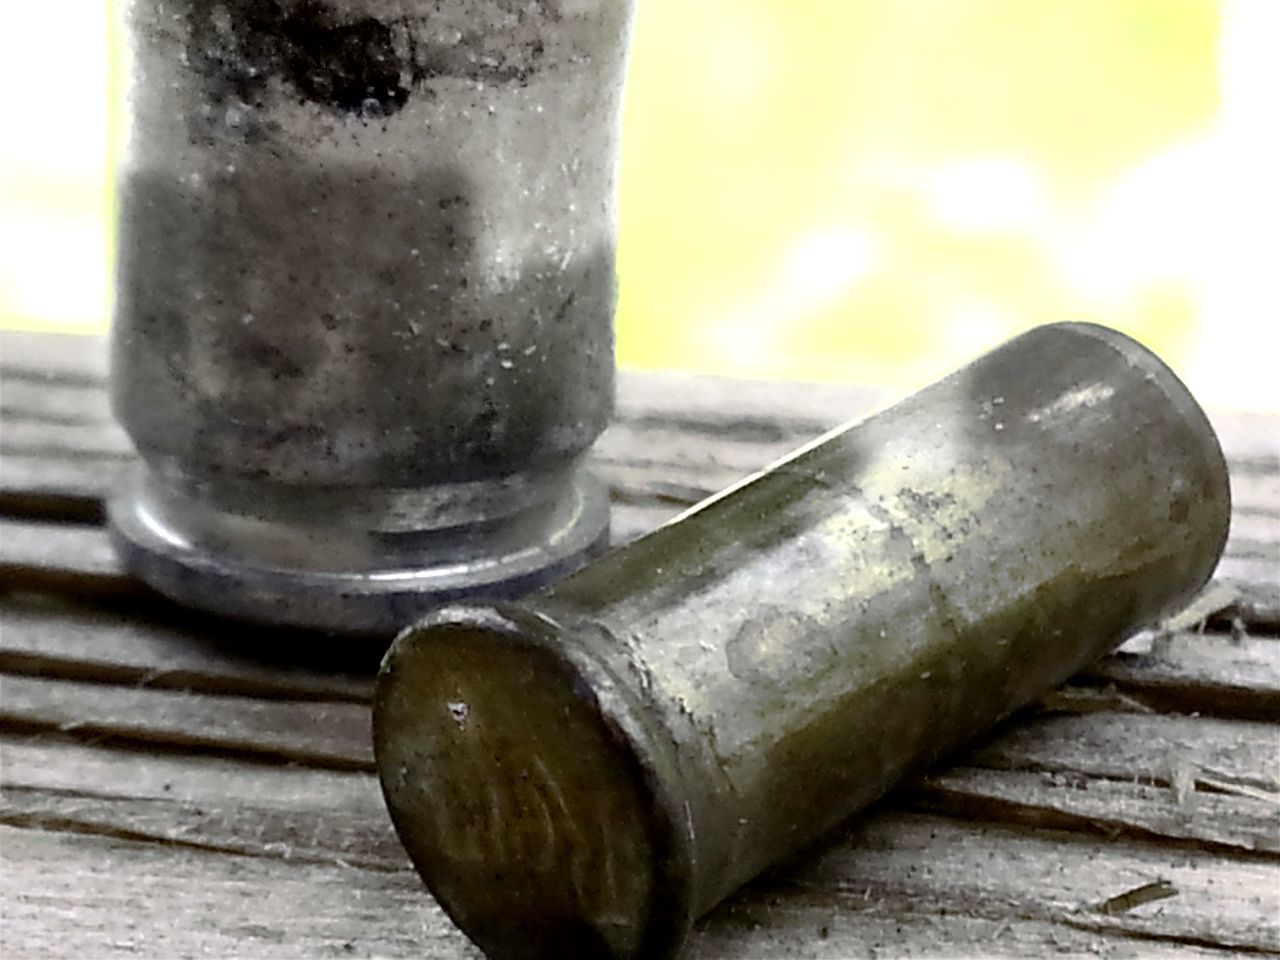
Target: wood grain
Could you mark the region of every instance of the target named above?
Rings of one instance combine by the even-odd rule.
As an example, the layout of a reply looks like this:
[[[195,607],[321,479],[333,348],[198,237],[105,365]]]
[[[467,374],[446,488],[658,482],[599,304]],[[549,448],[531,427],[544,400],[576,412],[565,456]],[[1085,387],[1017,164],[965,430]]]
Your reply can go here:
[[[60,679],[89,681],[275,699],[369,702],[372,691],[372,675],[382,651],[371,647],[364,656],[347,650],[348,639],[334,640],[326,652],[326,639],[312,634],[292,634],[238,624],[148,602],[138,609],[137,605],[93,606],[53,594],[0,595],[0,672]]]
[[[182,691],[4,675],[0,677],[0,723],[9,729],[58,731],[95,741],[108,738],[173,750],[204,750],[236,755],[251,754],[274,760],[335,769],[373,769],[369,710],[363,704],[272,700],[235,696],[211,696]]]
[[[1109,683],[1153,709],[1280,721],[1280,643],[1273,637],[1250,636],[1245,632],[1233,635],[1181,633],[1165,638],[1143,654],[1122,650],[1087,667],[1079,679]]]
[[[1004,825],[980,826],[914,813],[886,814],[864,820],[789,876],[790,883],[817,896],[875,899],[878,886],[915,901],[979,915],[1055,919],[1081,929],[1243,950],[1280,951],[1280,930],[1275,919],[1280,900],[1274,863],[1185,851],[1160,845],[1104,843],[1080,834],[1045,831],[1026,832]],[[1120,916],[1101,916],[1089,907],[1157,878],[1168,880],[1179,890],[1179,897]],[[903,857],[920,858],[904,869]]]
[[[102,340],[0,334],[0,881],[0,956],[479,956],[427,895],[391,831],[371,765],[368,704],[378,651],[308,634],[256,629],[177,609],[122,573],[102,525],[104,499],[133,454],[108,412]],[[690,955],[699,958],[899,956],[1048,956],[1062,953],[1185,957],[1280,953],[1280,420],[1264,415],[1210,412],[1232,468],[1233,529],[1218,577],[1236,592],[1182,623],[1140,635],[960,755],[909,783],[823,842],[744,889],[700,923]],[[612,489],[615,543],[632,539],[821,432],[886,403],[886,396],[853,387],[740,383],[707,377],[622,373],[616,421],[593,451],[594,467]],[[1174,895],[1143,904],[1128,894],[1154,885]]]
[[[1246,949],[1271,949],[1267,912],[1274,904],[1267,863],[1237,863],[1194,849],[1115,844],[1078,836],[887,811],[853,821],[812,855],[804,856],[757,882],[706,919],[693,956],[725,957],[865,955],[867,949],[936,954],[940,944],[984,954],[979,939],[999,933],[1006,955],[1033,944],[1084,947],[1112,927],[1120,929],[1136,954],[1163,947],[1172,951],[1212,938]],[[373,776],[263,764],[214,757],[174,758],[38,738],[0,743],[15,782],[5,789],[5,817],[8,824],[113,840],[125,860],[153,858],[155,847],[281,862],[309,875],[319,867],[404,876],[405,857],[386,823]],[[1167,920],[1146,908],[1127,918],[1094,918],[1087,908],[1155,875],[1165,876],[1197,901]],[[444,925],[425,897],[417,908],[430,926],[429,949]],[[1202,871],[1221,876],[1226,885],[1179,882]],[[132,858],[124,841],[153,849]],[[217,868],[205,872],[211,884],[218,878]],[[1201,913],[1215,912],[1212,929]],[[258,947],[251,938],[240,951]],[[355,890],[368,880],[352,878]]]
[[[0,826],[0,841],[5,851],[5,869],[0,872],[0,893],[5,903],[5,923],[0,926],[0,954],[8,958],[30,957],[98,958],[136,956],[292,957],[409,956],[455,960],[481,957],[425,894],[417,875],[406,869],[392,874],[343,864],[305,864],[118,839]],[[54,903],[65,918],[58,924],[49,914]]]
[[[6,921],[0,928],[0,954],[8,958],[47,957],[226,956],[267,958],[377,956],[478,960],[482,956],[448,921],[411,871],[385,872],[347,864],[312,864],[102,837],[0,826],[0,840],[16,865],[0,874]],[[1117,956],[1186,957],[1222,955],[1187,942],[1181,930],[1134,931],[1140,921],[1130,920],[1119,943],[1095,928],[1103,923],[1053,907],[1039,911],[1020,905],[1015,912],[995,898],[958,910],[953,897],[928,900],[864,874],[860,891],[818,901],[804,890],[753,891],[711,914],[696,934],[689,955],[710,960],[758,960],[763,957],[940,956],[1024,956],[1103,951]],[[75,920],[50,942],[48,912],[54,902],[74,911]]]
[[[1177,716],[1113,713],[1083,717],[1043,716],[1011,728],[1008,734],[959,759],[959,765],[928,777],[919,790],[906,789],[903,803],[994,822],[1072,823],[1105,833],[1126,833],[1280,853],[1272,825],[1280,805],[1280,768],[1273,725],[1244,722],[1196,722]],[[116,742],[176,754],[197,750],[208,754],[339,770],[373,770],[368,711],[362,705],[201,695],[183,691],[5,676],[0,677],[0,722],[9,729],[62,734],[93,743]],[[1190,788],[1178,791],[1177,779],[1184,769],[1190,771]],[[20,783],[10,771],[6,782]]]

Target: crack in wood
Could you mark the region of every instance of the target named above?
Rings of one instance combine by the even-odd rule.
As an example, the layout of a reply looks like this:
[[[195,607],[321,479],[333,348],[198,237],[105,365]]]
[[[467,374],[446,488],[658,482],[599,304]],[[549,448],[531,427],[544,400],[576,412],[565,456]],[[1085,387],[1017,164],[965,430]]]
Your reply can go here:
[[[948,816],[979,823],[1022,827],[1047,831],[1063,831],[1093,834],[1113,841],[1122,838],[1159,844],[1162,850],[1173,848],[1229,855],[1268,864],[1280,863],[1280,844],[1268,835],[1269,819],[1253,837],[1273,844],[1268,848],[1260,849],[1240,839],[1222,838],[1191,833],[1198,825],[1188,817],[1188,832],[1180,834],[1173,829],[1173,822],[1141,824],[1131,817],[1133,813],[1121,810],[1110,816],[1099,811],[1085,813],[1047,804],[948,787],[944,776],[931,779],[927,785],[910,788],[904,796],[903,809]]]
[[[1280,586],[1273,563],[1280,555],[1280,461],[1262,429],[1275,420],[1217,415],[1237,497],[1222,582],[1237,584],[1239,596],[1204,620],[1204,638],[1179,633],[1139,655],[1123,654],[1095,663],[1040,714],[1025,713],[952,767],[938,770],[846,827],[832,847],[811,853],[795,875],[758,881],[698,928],[716,956],[805,953],[830,934],[832,944],[933,945],[962,934],[975,953],[1008,934],[1029,951],[1116,949],[1168,954],[1280,953],[1276,815],[1279,776],[1263,737],[1280,716]],[[6,750],[0,826],[79,840],[53,842],[17,865],[50,882],[40,854],[89,874],[158,847],[170,858],[148,861],[135,880],[176,863],[182,850],[210,855],[187,879],[199,891],[222,862],[258,862],[278,884],[281,864],[325,868],[346,864],[397,877],[406,865],[381,806],[366,734],[369,677],[323,678],[340,661],[320,659],[308,675],[292,666],[307,646],[283,647],[272,661],[251,662],[210,639],[219,629],[147,593],[119,570],[103,530],[102,496],[128,458],[107,407],[102,342],[47,342],[6,336],[0,415],[13,429],[0,447],[1,667],[25,686],[0,704],[0,749]],[[855,392],[755,385],[750,397],[730,406],[725,388],[704,379],[622,376],[619,419],[598,445],[592,461],[611,488],[616,530],[636,536],[827,427],[826,413],[868,406]],[[1106,915],[1097,905],[1118,902],[1166,874],[1182,895]],[[432,919],[438,957],[466,948],[446,922]],[[242,916],[244,944],[280,934]],[[418,926],[394,950],[419,953]],[[317,888],[298,870],[304,900],[311,905]],[[404,894],[428,904],[411,873]],[[109,895],[119,883],[112,874],[99,887]],[[1204,875],[1222,884],[1192,889]]]
[[[313,769],[346,772],[375,773],[377,768],[372,758],[362,759],[345,754],[300,750],[289,747],[243,741],[220,740],[213,737],[187,736],[164,730],[126,729],[88,721],[57,722],[0,715],[0,732],[15,735],[55,733],[85,745],[116,745],[141,751],[179,756],[204,756],[232,759],[272,766],[285,765],[302,765]]]
[[[1108,921],[1102,918],[1088,918],[1082,913],[1063,914],[1059,922],[1083,931],[1121,936],[1127,939],[1194,947],[1220,951],[1227,955],[1280,956],[1280,947],[1240,940],[1224,941],[1215,937],[1199,936],[1188,934],[1165,933],[1154,930],[1146,930]]]
[[[388,873],[398,873],[404,871],[407,865],[393,866],[379,860],[357,857],[324,856],[284,849],[255,848],[250,845],[220,844],[160,835],[92,821],[37,812],[17,813],[0,809],[0,824],[16,828],[99,837],[219,854],[260,858],[302,865],[309,864],[335,865]]]

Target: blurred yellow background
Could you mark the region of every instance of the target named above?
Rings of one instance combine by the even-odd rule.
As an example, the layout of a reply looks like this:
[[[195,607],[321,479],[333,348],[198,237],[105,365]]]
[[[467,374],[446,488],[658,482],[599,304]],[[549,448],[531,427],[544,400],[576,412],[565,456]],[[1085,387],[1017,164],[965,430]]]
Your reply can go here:
[[[1126,329],[1163,354],[1207,404],[1280,409],[1273,370],[1280,355],[1280,157],[1275,118],[1280,115],[1280,1],[1255,0],[638,0],[622,164],[618,350],[622,365],[753,377],[855,381],[906,391],[1034,323],[1088,318]],[[13,98],[0,153],[0,324],[37,329],[98,332],[105,329],[109,281],[108,14],[103,0],[9,5],[0,46],[0,77]]]

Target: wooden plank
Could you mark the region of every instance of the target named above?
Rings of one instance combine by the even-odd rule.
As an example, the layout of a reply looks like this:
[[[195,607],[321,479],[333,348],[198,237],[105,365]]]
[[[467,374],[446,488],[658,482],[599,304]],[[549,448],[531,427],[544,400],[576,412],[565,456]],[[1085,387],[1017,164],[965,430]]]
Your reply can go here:
[[[1271,564],[1274,579],[1280,579],[1280,509],[1273,513],[1241,508],[1233,512],[1230,533],[1226,550],[1226,556],[1243,560],[1264,561]]]
[[[82,597],[72,604],[69,594],[0,597],[0,670],[25,674],[190,688],[209,692],[298,698],[365,699],[368,681],[358,678],[373,669],[382,651],[339,638],[263,630],[189,612],[149,596],[136,603],[108,599],[96,607],[86,605]],[[1057,709],[1079,711],[1126,704],[1128,709],[1169,710],[1247,719],[1280,720],[1280,645],[1273,638],[1184,631],[1155,639],[1149,634],[1135,638],[1115,654],[1088,667],[1056,698]],[[139,589],[132,580],[120,580],[131,592]],[[55,565],[51,576],[63,576]]]
[[[1089,908],[1150,875],[1217,870],[1224,887],[1200,883],[1194,894],[1200,901],[1169,924],[1147,909],[1128,919],[1135,950],[1169,949],[1177,955],[1185,939],[1219,940],[1237,947],[1266,946],[1267,880],[1274,878],[1274,863],[1236,863],[1203,852],[1106,843],[1064,834],[1011,830],[898,813],[864,816],[785,868],[756,882],[706,920],[691,952],[694,957],[824,956],[865,955],[868,948],[931,954],[944,942],[949,952],[965,942],[982,955],[982,939],[997,935],[1009,955],[1030,945],[1100,943]],[[364,774],[301,770],[204,757],[173,759],[49,741],[8,741],[0,754],[23,786],[4,791],[5,817],[28,825],[222,852],[240,852],[289,864],[295,872],[340,863],[368,871],[400,871],[405,857],[390,833],[373,778]],[[1207,929],[1198,911],[1218,911],[1224,919]],[[204,873],[216,879],[219,865],[211,860]],[[96,857],[95,841],[84,841]]]
[[[1270,561],[1224,557],[1217,570],[1216,577],[1218,581],[1235,587],[1242,595],[1237,606],[1246,623],[1255,623],[1273,633],[1280,629],[1280,581],[1275,564]]]
[[[1054,824],[1070,822],[1083,826],[1104,822],[1099,811],[1112,804],[1103,829],[1252,850],[1280,851],[1271,826],[1280,803],[1280,777],[1274,725],[1209,721],[1190,727],[1186,718],[1115,713],[1076,718],[1043,717],[1026,726],[1013,728],[1007,745],[997,740],[959,762],[990,769],[991,775],[978,776],[956,767],[939,773],[921,803],[973,818],[981,810],[986,820],[1021,820],[1034,813]],[[359,704],[261,700],[232,696],[209,696],[168,690],[0,676],[0,723],[19,730],[59,732],[97,741],[112,739],[175,752],[194,748],[231,756],[253,756],[334,769],[372,770],[368,709]],[[1197,787],[1222,796],[1196,805]],[[1183,768],[1190,770],[1189,788],[1180,783]],[[1140,781],[1147,789],[1131,788],[1130,781]]]
[[[1231,411],[1210,409],[1207,414],[1223,448],[1229,456],[1254,465],[1255,470],[1272,474],[1280,473],[1280,433],[1276,429],[1276,411],[1261,412]]]
[[[140,837],[254,855],[320,862],[345,861],[383,870],[404,865],[404,854],[392,834],[375,778],[368,774],[253,763],[209,755],[179,756],[80,744],[48,736],[0,739],[0,755],[7,769],[1,816],[6,822],[120,836]],[[963,774],[974,778],[984,772],[967,768]]]
[[[1280,728],[1271,723],[1173,715],[1103,711],[1079,715],[1052,713],[1010,720],[958,761],[964,765],[1000,770],[1080,775],[1172,787],[1185,771],[1198,780],[1187,784],[1186,799],[1193,800],[1197,781],[1204,790],[1207,782],[1232,783],[1280,798]]]
[[[328,643],[349,646],[350,640],[331,640],[311,634],[296,636],[273,629],[238,625],[231,631],[223,620],[175,611],[175,616],[141,618],[135,609],[96,608],[55,596],[0,597],[0,672],[263,698],[367,702],[371,699],[372,675],[382,652],[371,647],[365,656],[344,650],[324,650]],[[367,669],[362,673],[338,667],[354,660],[365,660]]]
[[[1215,582],[1237,590],[1237,597],[1227,609],[1209,619],[1209,623],[1218,628],[1228,628],[1235,630],[1242,626],[1250,630],[1261,632],[1274,637],[1280,633],[1280,584],[1270,584],[1237,580],[1219,580]]]
[[[104,499],[127,462],[54,461],[44,457],[10,453],[0,455],[0,517],[40,520],[53,520],[97,524],[105,522]]]
[[[1200,818],[1206,840],[1223,831],[1212,810],[1196,808],[1201,799],[1215,795],[1263,803],[1272,834],[1280,807],[1280,758],[1277,754],[1277,728],[1271,724],[1135,714],[1103,713],[1084,716],[1043,715],[1005,725],[996,735],[955,761],[957,784],[970,775],[965,768],[978,768],[995,773],[1047,775],[1049,784],[1104,795],[1113,782],[1151,787],[1154,809],[1133,822],[1137,827],[1175,807],[1179,813]],[[178,702],[198,705],[173,737],[179,745],[192,740],[203,726],[206,746],[220,745],[211,739],[219,735],[226,752],[233,755],[282,755],[281,743],[288,743],[286,758],[307,763],[307,758],[341,756],[340,768],[365,769],[370,765],[366,717],[362,713],[325,711],[321,726],[306,726],[316,721],[316,713],[305,704],[281,704],[268,715],[271,725],[255,725],[248,741],[233,716],[243,706],[239,698],[206,698],[204,705],[190,698]],[[173,725],[169,709],[172,699],[126,688],[123,700],[154,734]],[[51,775],[42,763],[14,764],[11,759],[5,776],[9,785],[66,789],[69,783],[44,779]],[[75,734],[86,729],[59,723],[56,703],[41,711],[31,706],[19,719],[29,726]],[[1264,809],[1251,802],[1221,808],[1221,816],[1250,815]],[[88,733],[98,739],[113,732],[99,719]],[[84,776],[88,763],[82,759],[73,765],[74,777]],[[1276,844],[1273,836],[1269,844],[1245,843],[1245,849],[1269,849]],[[132,728],[120,727],[117,735],[132,738]],[[932,776],[945,779],[951,772],[943,769]],[[1189,836],[1182,827],[1170,836]],[[130,779],[129,791],[139,789]],[[89,790],[88,781],[76,789]],[[1013,776],[1009,783],[1026,782]]]
[[[381,956],[479,960],[483,956],[449,922],[412,872],[386,873],[342,865],[308,865],[304,870],[291,863],[122,840],[0,827],[0,839],[15,861],[0,877],[6,921],[0,928],[0,953],[9,958],[227,956],[251,958]],[[1001,920],[907,902],[878,887],[868,887],[869,898],[859,905],[852,897],[818,906],[800,894],[745,897],[713,913],[697,932],[688,952],[690,960],[744,960],[765,957],[937,956],[941,944],[947,956],[1025,956],[1043,952],[1115,953],[1118,945],[1069,923],[1012,918]],[[1202,957],[1222,954],[1189,944],[1139,936],[1118,952],[1147,957]]]
[[[1042,773],[957,767],[932,775],[907,789],[900,803],[907,808],[992,823],[1016,823],[1035,827],[1093,832],[1109,837],[1121,836],[1186,841],[1209,850],[1280,854],[1280,793],[1247,795],[1202,792],[1182,797],[1172,787],[1086,777],[1076,774]]]
[[[362,704],[271,700],[234,696],[212,696],[187,692],[5,675],[0,677],[0,727],[12,730],[55,731],[92,739],[111,738],[175,750],[212,750],[231,755],[252,755],[334,769],[373,769],[369,709]]]
[[[1147,652],[1120,651],[1086,668],[1078,679],[1111,684],[1150,707],[1167,710],[1261,720],[1280,721],[1280,643],[1273,638],[1182,632],[1155,640]]]
[[[852,958],[1021,958],[1049,956],[1081,957],[1092,956],[1157,958],[1174,957],[1222,957],[1222,949],[1171,939],[1105,935],[1060,919],[1039,920],[1020,915],[1001,917],[997,908],[969,906],[963,910],[916,902],[909,894],[869,883],[863,891],[842,891],[839,896],[808,895],[798,891],[739,896],[716,910],[698,927],[689,953],[692,958],[805,958],[809,960],[848,960]]]
[[[331,671],[349,664],[366,672],[374,666],[381,651],[344,641],[273,631],[266,642],[260,629],[238,625],[231,631],[225,621],[180,609],[144,592],[140,601],[91,608],[83,604],[85,590],[57,560],[48,564],[48,573],[34,578],[12,577],[9,588],[23,584],[66,592],[0,600],[0,616],[12,623],[0,636],[0,668],[16,672],[75,678],[190,686],[212,692],[257,692],[263,696],[271,683],[283,686],[276,695],[313,696],[326,685],[298,671],[306,663]],[[1272,720],[1280,717],[1280,648],[1271,638],[1183,631],[1154,641],[1150,635],[1137,637],[1114,655],[1086,668],[1070,693],[1082,692],[1079,683],[1108,687],[1139,707]],[[121,573],[100,529],[84,528],[97,553],[83,549],[85,578],[96,577],[98,593],[136,595],[142,588]],[[274,663],[247,670],[236,649],[255,651],[259,660],[266,651],[275,651]],[[26,525],[65,536],[73,529],[68,525]],[[8,560],[15,541],[6,538],[0,549]],[[78,606],[58,599],[79,590]]]
[[[411,867],[383,809],[376,781],[366,775],[369,802],[360,819],[350,819],[351,809],[341,815],[271,803],[244,801],[212,805],[187,801],[106,796],[98,792],[73,795],[4,787],[0,791],[0,823],[27,828],[148,841],[240,855],[278,858],[299,864],[339,864],[384,871],[394,862],[405,868]]]
[[[78,736],[136,738],[140,731],[153,743],[180,746],[195,742],[231,753],[255,753],[306,763],[308,756],[343,769],[370,767],[367,711],[351,701],[264,700],[241,696],[202,696],[191,692],[8,675],[0,678],[6,701],[0,708],[0,718],[27,728],[76,732]],[[997,736],[960,762],[997,769],[1066,772],[1095,777],[1133,779],[1152,784],[1171,783],[1173,764],[1191,765],[1217,781],[1228,780],[1264,791],[1280,791],[1280,769],[1275,749],[1277,731],[1273,724],[1113,712],[1073,716],[1051,715],[1034,717],[1002,727]]]
[[[85,742],[73,738],[69,732],[27,733],[0,732],[0,755],[5,771],[3,788],[16,793],[47,793],[51,795],[163,801],[211,811],[239,809],[294,809],[301,814],[346,818],[361,837],[368,834],[367,821],[377,820],[379,836],[390,829],[376,777],[368,771],[277,763],[251,756],[219,756],[212,753],[171,753],[97,741]],[[405,863],[403,850],[376,842],[369,849],[383,851],[377,863],[383,868],[395,868]],[[270,854],[254,830],[245,830],[246,851],[259,855]],[[335,835],[336,823],[313,829],[316,838]],[[326,841],[315,839],[310,843],[320,849]],[[339,841],[342,850],[353,846],[346,840]]]
[[[44,334],[22,331],[0,330],[0,379],[25,378],[41,381],[72,381],[101,386],[105,385],[108,367],[108,344],[106,338],[95,335]]]
[[[0,737],[0,757],[7,768],[4,787],[0,790],[0,821],[12,825],[145,840],[303,863],[341,863],[384,871],[408,868],[409,862],[393,831],[376,777],[368,773],[271,764],[207,755],[175,755],[79,744],[52,735],[23,738]]]
[[[81,596],[143,596],[149,593],[142,584],[126,574],[115,553],[105,528],[94,525],[12,519],[0,516],[0,574],[7,589],[47,590]]]
[[[348,865],[306,865],[123,840],[0,827],[0,837],[14,864],[0,875],[6,922],[0,928],[0,953],[7,957],[234,956],[238,957],[367,956],[478,959],[482,956],[450,923],[411,872],[384,873]],[[861,904],[815,904],[798,893],[740,898],[713,913],[698,932],[687,954],[693,960],[739,960],[767,957],[936,956],[942,943],[948,956],[1024,956],[1044,950],[1090,952],[1108,942],[1067,923],[1014,918],[996,920],[963,912],[942,912],[868,886],[869,898]],[[1129,948],[1145,957],[1203,957],[1211,951],[1180,943],[1140,937]],[[74,913],[75,923],[67,924],[61,913]]]
[[[101,958],[130,956],[343,957],[358,955],[480,960],[482,956],[450,923],[411,871],[374,871],[343,864],[309,864],[304,867],[268,858],[233,856],[188,848],[0,826],[5,862],[0,878],[5,922],[0,925],[0,954],[8,958],[31,957]]]
[[[25,377],[3,376],[0,380],[0,411],[7,426],[16,423],[45,423],[51,425],[95,425],[117,430],[104,396],[103,387],[96,383],[89,385],[76,385],[41,379],[29,379]],[[0,370],[4,364],[0,358]]]
[[[375,663],[380,651],[353,646],[347,641],[273,631],[268,643],[257,628],[239,625],[232,631],[225,621],[180,609],[146,593],[140,603],[87,607],[81,598],[71,605],[70,592],[0,599],[0,616],[12,621],[12,627],[0,634],[0,669],[70,677],[109,678],[108,670],[117,669],[120,677],[154,677],[157,684],[172,685],[164,676],[177,671],[182,681],[215,693],[237,673],[236,648],[278,652],[275,663],[324,665],[330,671],[347,661],[368,671]],[[1149,634],[1137,637],[1111,657],[1102,659],[1081,673],[1077,683],[1109,686],[1129,696],[1138,707],[1200,711],[1227,716],[1275,719],[1279,710],[1276,691],[1280,690],[1280,645],[1270,638],[1185,631],[1161,637],[1157,645]],[[120,573],[100,531],[88,528],[98,542],[97,566],[88,570],[109,582],[98,590],[110,595],[117,580],[120,592],[135,593],[141,588]],[[58,563],[51,563],[47,577],[32,581],[32,585],[59,590],[58,578],[69,576]],[[294,696],[310,696],[301,681],[294,691]],[[0,546],[4,555],[14,548],[12,539]],[[54,532],[66,533],[65,525],[49,525]],[[187,657],[181,668],[170,657]],[[289,673],[278,673],[287,684]]]
[[[830,904],[872,902],[884,896],[921,905],[999,919],[1051,919],[1097,933],[1158,939],[1168,942],[1267,952],[1280,951],[1280,868],[1274,859],[1242,859],[1154,844],[1104,843],[1080,834],[1020,830],[1014,827],[970,824],[920,814],[886,813],[857,820],[850,831],[785,877],[788,884]],[[1177,891],[1177,896],[1118,915],[1105,915],[1096,906],[1155,880],[1167,880]]]
[[[1023,719],[956,766],[935,773],[893,801],[946,812],[950,821],[888,812],[859,822],[901,821],[869,847],[821,855],[846,858],[839,881],[806,883],[805,864],[756,885],[702,925],[695,955],[736,957],[936,954],[940,942],[974,955],[1042,953],[1054,949],[1184,955],[1220,950],[1277,951],[1275,726],[1219,717],[1277,719],[1279,642],[1249,634],[1280,629],[1280,437],[1275,418],[1213,414],[1232,465],[1236,512],[1222,576],[1236,578],[1244,593],[1209,621],[1236,634],[1152,636],[1103,661],[1050,700],[1056,713]],[[39,747],[0,742],[0,819],[56,834],[69,871],[99,859],[102,842],[239,861],[246,855],[289,871],[345,869],[395,873],[404,867],[368,772],[367,677],[335,676],[245,658],[218,641],[217,628],[141,594],[102,551],[101,499],[125,449],[106,416],[101,341],[88,340],[46,364],[49,340],[15,352],[0,337],[0,571],[6,587],[44,590],[47,596],[0,601],[0,667],[26,675],[0,679],[0,722],[11,731],[63,730],[83,741],[147,746],[146,751],[63,742]],[[613,487],[615,542],[644,532],[704,496],[873,402],[864,392],[799,384],[763,385],[623,372],[618,420],[596,448],[596,467]],[[1037,871],[1064,850],[1079,898],[1059,897]],[[65,943],[66,921],[48,909],[37,916],[29,944]],[[225,951],[236,955],[291,951],[253,927]],[[1199,871],[1233,892],[1192,890],[1161,863]],[[1175,896],[1128,910],[1129,892],[1156,885],[1167,881]],[[117,907],[116,923],[157,915],[141,902]],[[865,864],[888,845],[896,851],[877,876]],[[416,942],[379,947],[378,953],[423,952]],[[1086,864],[1110,886],[1085,890]],[[933,823],[929,845],[911,838],[920,823]],[[176,952],[204,952],[200,931]],[[1170,710],[1215,714],[1193,717],[1146,712]],[[188,897],[205,885],[193,870]]]
[[[90,418],[83,420],[64,420],[47,416],[33,416],[29,411],[20,417],[5,409],[4,427],[0,434],[0,452],[44,456],[52,460],[67,459],[120,459],[133,456],[134,448],[125,433],[113,421]],[[95,391],[94,399],[102,399]]]
[[[1037,827],[1093,832],[1108,837],[1125,836],[1181,841],[1195,849],[1280,854],[1280,841],[1276,821],[1280,796],[1200,792],[1184,798],[1169,787],[1060,774],[954,767],[929,776],[900,792],[890,803],[900,808],[933,812],[985,823],[1016,823]],[[275,797],[263,801],[244,794],[214,806],[204,801],[174,809],[174,796],[139,798],[131,784],[127,796],[104,795],[108,785],[100,780],[77,791],[33,789],[21,770],[9,776],[0,809],[0,822],[180,842],[226,851],[259,855],[277,848],[292,858],[326,863],[336,856],[347,862],[376,867],[401,853],[383,813],[374,778],[366,777],[361,816],[344,810],[340,827],[311,810],[295,811]],[[189,771],[192,763],[185,757],[176,765]],[[331,782],[321,787],[336,797]]]

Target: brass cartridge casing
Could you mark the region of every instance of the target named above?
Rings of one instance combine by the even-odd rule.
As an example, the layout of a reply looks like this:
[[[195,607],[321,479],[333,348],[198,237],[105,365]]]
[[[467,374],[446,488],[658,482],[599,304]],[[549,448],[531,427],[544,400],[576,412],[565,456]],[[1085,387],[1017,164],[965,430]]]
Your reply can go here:
[[[612,411],[615,203],[620,107],[633,0],[514,2],[507,0],[222,0],[124,0],[130,50],[129,135],[120,167],[118,270],[112,365],[113,406],[144,461],[110,505],[114,537],[128,567],[161,591],[191,605],[255,620],[388,635],[434,604],[474,593],[513,597],[564,574],[607,539],[608,501],[581,461]]]
[[[1187,390],[1160,360],[1131,339],[1100,326],[1067,324],[1037,328],[880,414],[832,433],[525,602],[445,606],[400,635],[385,659],[375,699],[375,746],[382,785],[397,831],[428,886],[460,927],[492,957],[660,957],[676,952],[693,920],[750,878],[1057,684],[1140,628],[1185,603],[1211,576],[1226,541],[1230,507],[1227,469],[1213,430]]]

